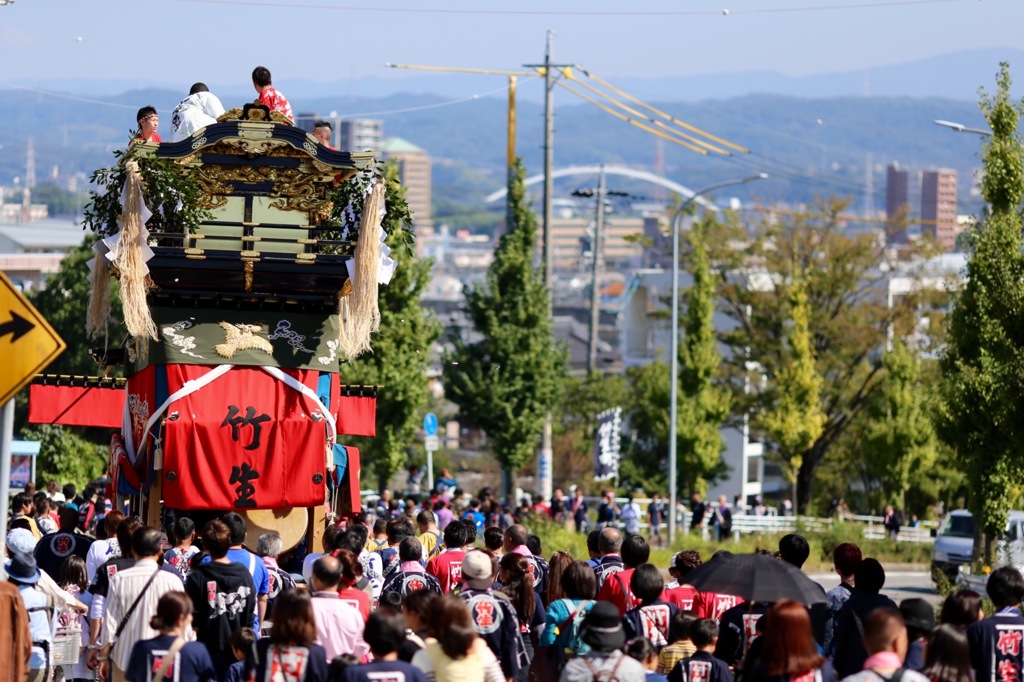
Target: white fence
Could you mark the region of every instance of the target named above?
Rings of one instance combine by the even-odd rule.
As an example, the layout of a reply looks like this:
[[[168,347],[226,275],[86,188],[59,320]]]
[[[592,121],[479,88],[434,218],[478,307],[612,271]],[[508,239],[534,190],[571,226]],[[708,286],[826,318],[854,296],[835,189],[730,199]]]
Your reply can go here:
[[[774,509],[769,509],[767,514],[761,515],[733,512],[731,534],[737,543],[742,535],[759,533],[776,534],[795,532],[799,529],[817,531],[824,531],[837,521],[831,518],[819,518],[804,516],[779,516]],[[881,540],[887,537],[883,516],[848,515],[837,522],[861,525],[864,538],[871,540]],[[934,521],[921,521],[917,527],[902,526],[896,541],[926,543],[933,542],[932,532],[939,524]],[[689,509],[677,509],[677,527],[684,532],[689,529],[691,516]],[[646,509],[651,499],[635,498],[642,511],[640,526],[642,531],[647,531]],[[703,538],[708,539],[713,532],[713,523],[707,518],[702,528]],[[601,502],[601,497],[586,498],[590,510],[596,510]],[[616,498],[616,504],[620,507],[626,503],[626,498]]]

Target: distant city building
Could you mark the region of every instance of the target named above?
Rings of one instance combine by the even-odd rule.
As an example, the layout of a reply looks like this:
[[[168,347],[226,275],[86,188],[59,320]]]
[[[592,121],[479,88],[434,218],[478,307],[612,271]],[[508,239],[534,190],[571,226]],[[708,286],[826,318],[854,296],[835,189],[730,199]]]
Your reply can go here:
[[[432,230],[431,209],[431,159],[425,150],[402,138],[394,137],[384,141],[380,148],[382,160],[394,160],[398,165],[401,183],[406,188],[406,199],[412,212],[414,230],[421,232]]]
[[[364,119],[341,119],[338,123],[336,133],[339,137],[339,143],[338,148],[345,151],[378,151],[382,149],[383,141],[383,124],[382,120]]]
[[[957,237],[964,228],[957,220],[957,172],[951,169],[925,170],[922,175],[921,204],[920,214],[922,234],[929,233],[946,252],[955,250]]]
[[[907,218],[909,211],[909,171],[901,168],[896,162],[888,166],[887,171],[886,196],[886,215],[889,230],[893,237],[894,241],[906,243],[906,221],[901,222],[901,218]]]
[[[580,217],[555,217],[552,221],[553,269],[563,271],[590,270],[592,262],[591,244],[593,237],[594,220],[592,216]],[[635,241],[630,241],[625,238],[645,233],[645,218],[637,216],[605,216],[603,242],[601,250],[602,262],[608,267],[637,267],[643,258],[643,245]],[[543,238],[542,221],[538,221],[537,248],[539,254],[543,248]]]

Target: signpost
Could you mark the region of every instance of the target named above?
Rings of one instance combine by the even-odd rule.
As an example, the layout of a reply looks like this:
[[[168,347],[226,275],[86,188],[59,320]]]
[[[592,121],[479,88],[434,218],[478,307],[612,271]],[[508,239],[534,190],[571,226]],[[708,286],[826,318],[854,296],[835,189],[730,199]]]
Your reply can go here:
[[[0,365],[0,444],[0,538],[6,538],[9,501],[14,413],[14,395],[63,352],[66,347],[65,343],[42,316],[4,274],[0,271],[0,358],[4,358]],[[5,559],[6,542],[0,542],[0,576],[5,577],[2,566]]]
[[[435,413],[427,413],[424,418],[423,427],[425,434],[425,447],[427,458],[427,479],[428,491],[433,490],[434,484],[433,459],[433,452],[439,449],[439,440],[437,436],[438,426],[438,421]]]

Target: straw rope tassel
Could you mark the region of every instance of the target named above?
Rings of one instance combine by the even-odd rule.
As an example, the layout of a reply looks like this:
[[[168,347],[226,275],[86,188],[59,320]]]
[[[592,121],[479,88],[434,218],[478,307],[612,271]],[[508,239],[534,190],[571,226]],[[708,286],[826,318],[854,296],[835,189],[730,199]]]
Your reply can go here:
[[[86,330],[89,337],[94,338],[105,332],[110,316],[111,309],[110,286],[110,274],[105,253],[95,252],[94,265],[86,325]]]
[[[346,296],[339,295],[339,349],[347,358],[352,359],[371,349],[370,337],[380,327],[380,314],[378,304],[378,272],[380,261],[380,234],[385,192],[383,182],[377,182],[372,187],[366,199],[362,212],[355,255],[355,276],[350,294]]]
[[[143,228],[141,215],[144,204],[141,177],[137,163],[129,161],[125,204],[123,208],[120,244],[116,263],[118,270],[124,319],[128,332],[135,338],[137,349],[144,353],[148,345],[141,341],[147,337],[157,340],[157,330],[146,299],[148,287],[146,279],[146,267],[142,254],[141,234]]]

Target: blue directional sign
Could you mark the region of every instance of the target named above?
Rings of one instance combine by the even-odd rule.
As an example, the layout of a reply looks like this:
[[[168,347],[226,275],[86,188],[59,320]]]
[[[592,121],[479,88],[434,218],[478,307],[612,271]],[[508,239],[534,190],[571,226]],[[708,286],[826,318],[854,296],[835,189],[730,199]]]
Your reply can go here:
[[[423,427],[424,431],[427,436],[433,436],[437,435],[438,427],[438,421],[436,415],[433,413],[427,413],[425,417],[424,416]]]

